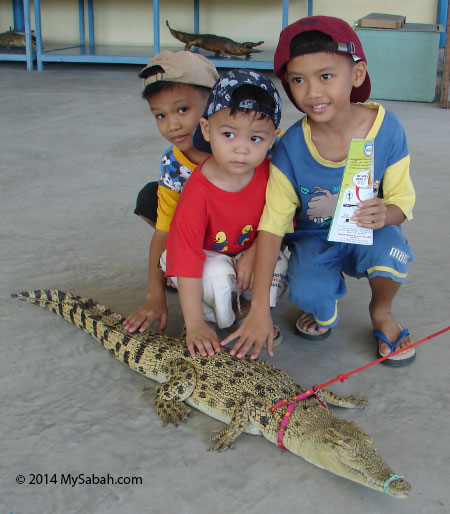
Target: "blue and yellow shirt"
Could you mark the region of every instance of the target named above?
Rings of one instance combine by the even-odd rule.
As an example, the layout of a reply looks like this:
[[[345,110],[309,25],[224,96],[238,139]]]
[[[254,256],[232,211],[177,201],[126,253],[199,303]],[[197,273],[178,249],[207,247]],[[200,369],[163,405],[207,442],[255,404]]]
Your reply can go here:
[[[258,229],[267,231],[283,237],[286,233],[293,232],[300,233],[314,231],[328,231],[334,211],[346,162],[334,162],[322,159],[312,141],[310,129],[305,116],[286,131],[275,150],[271,162],[271,172],[267,187],[266,204]],[[415,194],[409,172],[410,161],[405,132],[397,117],[377,103],[366,103],[366,107],[377,110],[377,116],[366,138],[374,138],[374,186],[379,188],[379,195],[383,198],[386,205],[393,204],[399,207],[408,219],[412,219],[412,211],[415,201]]]

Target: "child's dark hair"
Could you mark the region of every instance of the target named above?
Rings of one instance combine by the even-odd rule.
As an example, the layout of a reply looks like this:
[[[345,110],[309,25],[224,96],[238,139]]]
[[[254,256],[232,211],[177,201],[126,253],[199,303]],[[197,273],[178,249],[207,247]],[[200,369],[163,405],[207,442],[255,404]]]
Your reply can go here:
[[[210,93],[210,87],[202,86],[171,81],[164,81],[160,80],[147,85],[142,93],[142,98],[148,101],[154,96],[162,91],[169,90],[173,89],[179,85],[185,85],[199,90],[207,95]],[[156,74],[156,72],[164,73],[163,67],[154,66],[151,68],[147,68],[142,71],[139,75],[140,78],[144,79]],[[158,71],[157,68],[161,68]]]
[[[331,36],[319,31],[315,30],[311,31],[302,32],[298,34],[291,40],[290,47],[290,58],[294,57],[298,55],[309,53],[313,53],[315,47],[321,46],[325,43],[333,42]]]
[[[332,52],[337,50],[334,49],[335,45],[332,37],[320,31],[315,30],[313,31],[308,31],[297,34],[291,41],[290,46],[290,59],[300,55],[308,54],[323,51],[328,51]],[[342,55],[348,55],[352,63],[354,62],[351,56],[347,54]]]
[[[229,107],[230,107],[230,114],[233,115],[238,111],[245,112],[254,111],[256,115],[259,114],[259,120],[265,117],[269,117],[272,119],[275,112],[276,106],[275,102],[268,92],[257,86],[249,84],[248,85],[244,84],[234,90],[232,96]],[[243,107],[247,102],[248,106]]]

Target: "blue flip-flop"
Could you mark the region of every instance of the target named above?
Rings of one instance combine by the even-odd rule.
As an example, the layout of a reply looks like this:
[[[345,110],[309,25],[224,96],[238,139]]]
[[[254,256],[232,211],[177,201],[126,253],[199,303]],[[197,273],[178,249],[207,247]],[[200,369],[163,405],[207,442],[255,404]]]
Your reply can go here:
[[[411,348],[385,360],[381,363],[391,367],[401,367],[409,365],[414,361],[416,357],[416,353],[415,348]],[[402,329],[396,340],[394,342],[390,342],[386,335],[382,331],[378,330],[374,330],[373,334],[378,344],[378,340],[380,339],[390,347],[391,353],[395,352],[398,345],[404,338],[410,334],[408,329]],[[377,348],[377,354],[378,358],[387,356],[380,353],[379,346]]]

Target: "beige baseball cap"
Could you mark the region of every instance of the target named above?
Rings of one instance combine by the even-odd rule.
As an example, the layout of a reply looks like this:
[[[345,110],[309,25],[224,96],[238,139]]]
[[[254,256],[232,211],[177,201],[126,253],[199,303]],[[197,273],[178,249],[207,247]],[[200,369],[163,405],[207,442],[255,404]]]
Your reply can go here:
[[[219,77],[217,70],[210,60],[200,54],[187,51],[171,52],[173,51],[163,51],[151,59],[148,63],[141,71],[140,76],[143,80],[144,89],[150,84],[161,81],[167,81],[212,88]]]

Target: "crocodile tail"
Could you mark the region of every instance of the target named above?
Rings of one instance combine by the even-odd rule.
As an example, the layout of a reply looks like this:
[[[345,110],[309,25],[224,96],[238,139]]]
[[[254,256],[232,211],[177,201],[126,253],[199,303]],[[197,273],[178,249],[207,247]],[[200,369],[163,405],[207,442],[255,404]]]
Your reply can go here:
[[[143,367],[148,358],[143,356],[147,347],[151,346],[154,334],[150,332],[129,334],[123,326],[123,318],[120,314],[113,312],[94,300],[56,290],[37,290],[33,291],[24,291],[11,296],[15,298],[36,304],[60,316],[81,329],[96,339],[119,360],[128,366],[142,374],[149,375]]]
[[[30,291],[24,291],[11,295],[11,297],[39,305],[66,318],[69,321],[73,321],[65,316],[63,312],[67,312],[68,307],[79,306],[87,310],[94,307],[98,311],[103,312],[101,313],[107,312],[112,315],[117,317],[118,319],[122,319],[120,315],[111,312],[104,306],[93,300],[80,296],[76,296],[69,292],[65,292],[58,290],[34,290]],[[58,312],[55,311],[55,307],[59,306]]]
[[[65,292],[58,290],[34,290],[32,291],[24,291],[11,295],[12,297],[38,305],[48,310],[57,314],[78,326],[84,328],[82,323],[77,323],[73,316],[73,312],[77,309],[84,312],[87,316],[89,314],[97,316],[104,314],[115,317],[118,320],[122,320],[121,316],[112,312],[102,305],[92,300],[80,296],[76,296],[69,292]]]
[[[124,318],[118,314],[113,312],[97,302],[80,296],[76,296],[69,292],[65,292],[57,290],[35,290],[33,291],[24,291],[12,295],[12,297],[38,305],[62,317],[66,320],[72,323],[100,341],[103,345],[109,349],[109,345],[107,340],[108,330],[119,331],[121,339],[130,334],[121,326]]]
[[[67,293],[57,290],[43,290],[39,289],[39,290],[28,291],[24,291],[10,295],[14,298],[17,298],[21,300],[36,304],[53,303],[61,303],[59,302],[73,303],[74,297],[71,293]]]
[[[169,24],[168,20],[166,20],[166,24],[169,29],[170,32],[174,37],[178,38],[178,31],[175,31],[177,30],[171,28]]]
[[[169,29],[169,30],[173,37],[184,43],[187,43],[194,35],[175,30],[170,27],[168,20],[166,20],[166,24]]]

